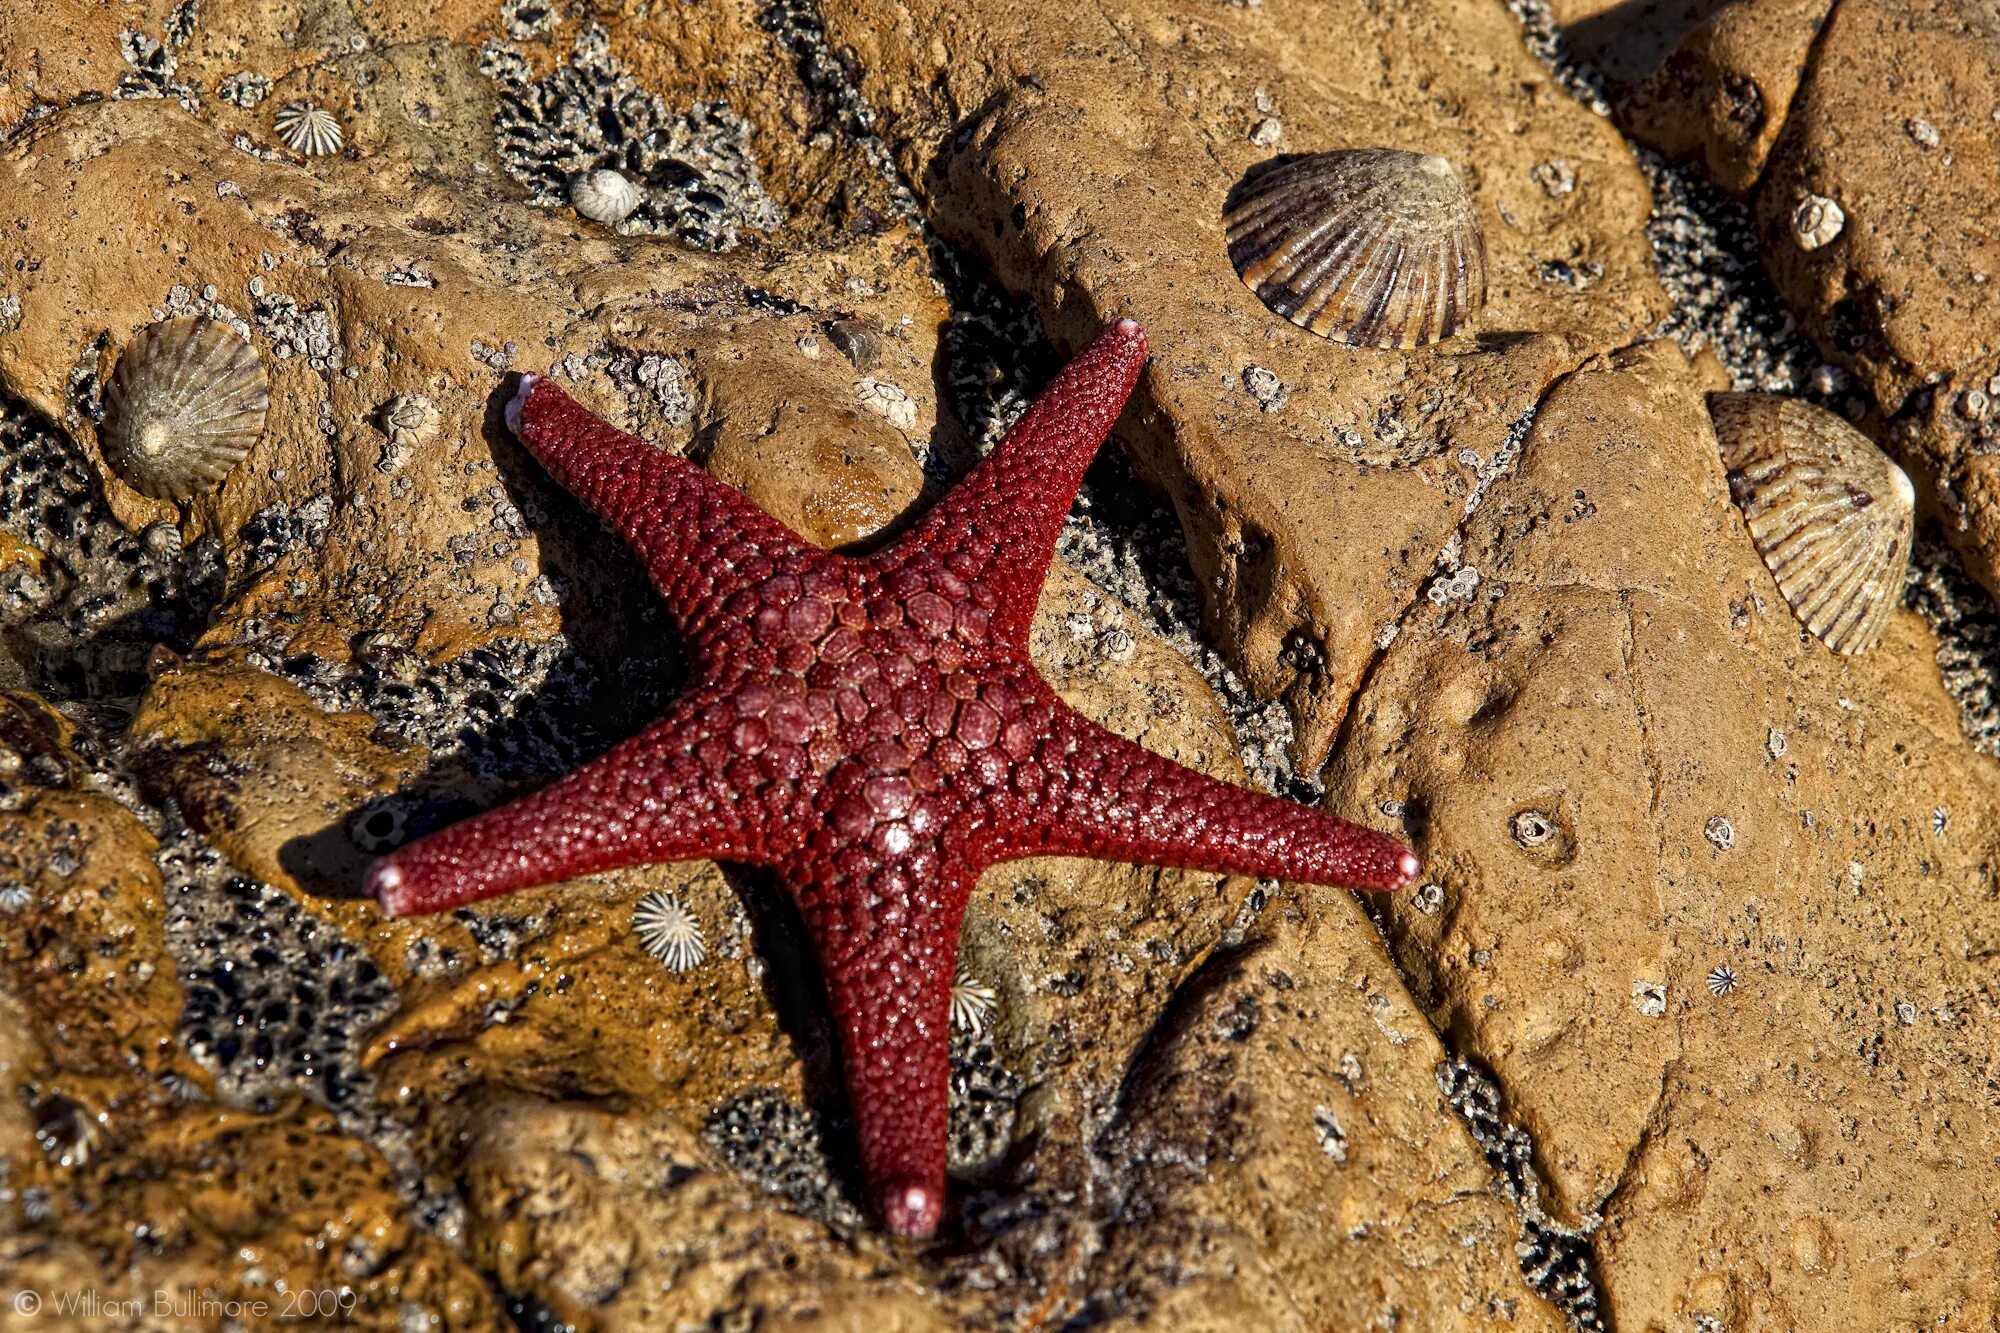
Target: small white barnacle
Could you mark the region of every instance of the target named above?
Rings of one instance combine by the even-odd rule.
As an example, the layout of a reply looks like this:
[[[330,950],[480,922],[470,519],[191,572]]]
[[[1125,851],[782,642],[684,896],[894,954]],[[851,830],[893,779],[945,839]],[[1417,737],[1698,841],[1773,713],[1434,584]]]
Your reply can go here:
[[[891,381],[868,376],[856,384],[856,397],[861,404],[899,430],[907,432],[916,428],[918,405],[905,390]]]
[[[9,913],[17,913],[24,910],[31,905],[34,899],[32,892],[26,884],[16,881],[0,883],[0,910]]]
[[[1732,824],[1728,819],[1721,816],[1714,816],[1707,821],[1704,828],[1704,836],[1717,850],[1728,851],[1734,846],[1736,834]]]
[[[309,156],[323,156],[338,152],[344,144],[344,133],[339,122],[332,113],[312,102],[302,101],[285,104],[275,115],[273,125],[280,139],[291,149]]]
[[[1546,845],[1559,836],[1559,829],[1554,818],[1539,810],[1529,809],[1518,812],[1512,820],[1512,831],[1514,839],[1525,848],[1534,848]]]
[[[655,891],[643,896],[633,909],[632,926],[643,949],[672,971],[683,972],[697,966],[705,959],[707,952],[704,934],[696,917],[670,893]]]
[[[950,1022],[953,1027],[975,1036],[981,1035],[998,1007],[998,993],[994,988],[961,968],[956,974],[950,994]]]
[[[1818,194],[1808,194],[1794,209],[1791,219],[1791,228],[1796,242],[1801,250],[1809,252],[1828,244],[1839,236],[1845,225],[1846,217],[1843,209],[1834,199]]]
[[[619,171],[606,167],[577,174],[570,182],[569,193],[571,205],[580,216],[609,226],[622,222],[634,212],[642,201],[642,194],[637,185]]]
[[[435,403],[423,394],[408,393],[395,396],[382,405],[374,419],[386,440],[376,467],[385,474],[395,474],[408,462],[418,449],[436,434],[441,414]]]
[[[1738,985],[1737,975],[1727,964],[1719,964],[1707,974],[1706,983],[1712,994],[1719,997],[1731,993]]]

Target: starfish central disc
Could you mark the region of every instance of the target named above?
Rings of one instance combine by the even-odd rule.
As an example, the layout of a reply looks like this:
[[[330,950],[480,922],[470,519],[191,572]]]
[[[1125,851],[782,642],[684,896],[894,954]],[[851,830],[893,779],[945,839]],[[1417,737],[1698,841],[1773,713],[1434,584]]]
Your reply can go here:
[[[1086,465],[1110,432],[1145,363],[1144,332],[1129,318],[1113,324],[1051,384],[1000,446],[901,539],[865,558],[822,553],[706,472],[600,421],[546,380],[529,374],[506,412],[510,428],[551,474],[625,536],[639,554],[685,636],[694,681],[655,724],[547,788],[399,849],[370,869],[369,888],[392,915],[440,911],[500,893],[627,865],[708,857],[771,867],[796,898],[823,973],[838,1032],[863,1167],[878,1214],[895,1232],[927,1236],[940,1221],[946,1160],[949,1002],[963,910],[979,872],[998,861],[1043,854],[1092,857],[1376,889],[1407,885],[1418,863],[1399,843],[1331,816],[1205,777],[1096,726],[1067,707],[1030,666],[1027,636],[1054,545]]]

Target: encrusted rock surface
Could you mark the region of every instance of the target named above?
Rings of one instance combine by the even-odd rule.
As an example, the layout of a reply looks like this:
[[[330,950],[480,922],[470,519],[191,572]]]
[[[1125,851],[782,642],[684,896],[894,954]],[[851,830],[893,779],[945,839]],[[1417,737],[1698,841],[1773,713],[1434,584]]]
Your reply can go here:
[[[1259,693],[1283,696],[1296,722],[1293,763],[1308,773],[1324,760],[1369,654],[1432,568],[1462,510],[1545,385],[1587,355],[1641,338],[1668,310],[1645,247],[1646,185],[1615,132],[1569,100],[1520,46],[1506,12],[1485,2],[1355,9],[1338,23],[1301,22],[1269,9],[1083,11],[1053,3],[1012,4],[971,30],[954,7],[913,2],[882,24],[868,6],[825,5],[829,33],[854,47],[905,171],[939,202],[940,227],[986,255],[1004,284],[1033,296],[1052,332],[1069,340],[1113,315],[1140,311],[1159,348],[1131,440],[1147,473],[1169,493],[1185,527],[1212,634]],[[1343,348],[1272,319],[1213,244],[1226,193],[1251,166],[1280,153],[1380,143],[1443,154],[1463,171],[1486,230],[1491,299],[1474,332],[1410,355]],[[1270,372],[1290,392],[1274,411],[1245,387],[1252,366]],[[1284,129],[1274,146],[1254,141],[1253,127],[1275,117]],[[1558,168],[1570,188],[1552,192],[1540,179]]]
[[[28,0],[0,20],[0,1255],[5,1289],[151,1302],[156,1289],[287,1308],[305,1291],[364,1328],[1683,1329],[2000,1324],[1994,1033],[2000,1022],[2000,785],[1991,754],[1995,618],[1941,545],[1925,545],[1910,613],[1865,658],[1836,659],[1794,623],[1730,503],[1701,394],[1749,376],[1841,405],[1910,460],[1973,574],[1988,579],[1984,423],[1963,394],[2000,369],[1980,284],[1991,207],[1991,59],[1969,4],[1786,0],[1629,7],[1488,0],[1224,6],[581,0],[312,5]],[[1157,356],[1083,498],[1035,622],[1036,663],[1079,710],[1187,764],[1288,787],[1413,841],[1427,882],[1399,900],[1058,859],[996,868],[973,896],[960,962],[999,997],[989,1028],[954,1040],[953,1197],[940,1241],[914,1250],[879,1236],[862,1213],[823,999],[793,912],[767,878],[705,863],[648,867],[395,923],[352,895],[367,856],[551,776],[638,726],[680,678],[673,636],[631,558],[505,436],[508,370],[542,370],[603,414],[701,462],[818,543],[851,545],[921,510],[1103,318],[1143,319]],[[1230,272],[1219,223],[1228,188],[1272,154],[1377,143],[1444,153],[1465,173],[1488,233],[1493,299],[1473,334],[1409,354],[1332,346],[1270,315]],[[267,435],[225,485],[178,507],[124,488],[95,451],[104,379],[135,328],[188,312],[224,317],[252,338],[272,379]],[[1744,221],[1628,143],[1572,92],[1613,104],[1620,125],[1752,200],[1767,266],[1821,355],[1788,338]],[[641,948],[632,905],[667,890],[702,924],[707,960],[674,973]],[[625,173],[644,201],[612,227],[573,212],[566,182],[588,168]],[[282,145],[273,116],[304,100],[340,121],[341,151],[309,158]],[[1808,253],[1789,230],[1800,190],[1840,200],[1845,229]],[[1656,334],[1710,343],[1693,363]]]

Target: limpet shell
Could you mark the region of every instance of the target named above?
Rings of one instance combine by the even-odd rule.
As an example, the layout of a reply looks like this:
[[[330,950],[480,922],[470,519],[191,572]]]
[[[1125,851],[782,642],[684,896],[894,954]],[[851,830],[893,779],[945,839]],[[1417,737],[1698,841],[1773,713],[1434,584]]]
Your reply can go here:
[[[1470,197],[1452,164],[1442,157],[1390,149],[1352,149],[1281,159],[1251,172],[1232,193],[1224,216],[1229,256],[1239,276],[1273,312],[1331,340],[1354,346],[1413,348],[1454,335],[1485,304],[1486,256],[1482,229]]]
[[[1825,645],[1846,656],[1861,653],[1876,642],[1903,591],[1914,526],[1914,489],[1905,474],[1867,438],[1835,414],[1794,399],[1755,393],[1711,393],[1709,403],[1733,498],[1743,513],[1756,547],[1796,615]]]
[[[588,219],[607,225],[615,225],[630,216],[643,200],[641,190],[622,173],[607,167],[578,174],[570,183],[569,192],[571,204],[578,214]]]
[[[203,315],[155,323],[140,330],[122,353],[109,385],[99,443],[106,464],[135,489],[152,498],[182,500],[221,483],[256,443],[263,430],[269,402],[268,382],[253,346],[229,325]]]
[[[702,963],[707,955],[705,936],[698,919],[674,894],[655,890],[641,898],[633,909],[632,926],[643,949],[674,972],[684,972]]]
[[[330,112],[312,102],[293,102],[280,107],[274,118],[274,127],[281,140],[293,150],[309,156],[323,156],[338,152],[344,144],[344,134],[338,119]]]

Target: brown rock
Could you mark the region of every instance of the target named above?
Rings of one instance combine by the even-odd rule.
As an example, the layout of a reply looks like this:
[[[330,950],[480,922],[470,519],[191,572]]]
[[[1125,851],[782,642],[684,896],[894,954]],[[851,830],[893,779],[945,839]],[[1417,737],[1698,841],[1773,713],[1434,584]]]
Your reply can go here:
[[[1517,1220],[1488,1190],[1489,1167],[1441,1106],[1435,1072],[1445,1057],[1420,1011],[1407,998],[1364,913],[1349,894],[1305,892],[1276,898],[1244,940],[1218,953],[1180,993],[1129,1079],[1123,1107],[1106,1145],[1121,1185],[1117,1218],[1092,1266],[1093,1286],[1112,1295],[1103,1311],[1137,1323],[1193,1330],[1359,1328],[1390,1317],[1429,1329],[1563,1328],[1555,1312],[1524,1294],[1512,1262]]]
[[[218,665],[208,669],[171,672],[156,678],[132,724],[132,735],[151,751],[141,763],[150,784],[176,801],[183,816],[241,870],[265,882],[326,896],[344,893],[356,882],[367,861],[348,831],[346,817],[379,789],[401,785],[417,772],[422,754],[397,754],[370,740],[374,720],[358,712],[328,716],[303,691],[262,670]]]
[[[1653,0],[1637,6],[1617,0],[1547,0],[1542,4],[1524,7],[1523,23],[1532,35],[1547,33],[1558,39],[1566,56],[1591,68],[1615,105],[1646,79],[1691,33],[1728,6],[1731,0]]]
[[[1831,1326],[1851,1302],[1902,1319],[1995,1287],[1990,1213],[1953,1179],[1996,1151],[1978,1090],[1986,1060],[1976,1034],[1990,1010],[1979,947],[1993,932],[1996,840],[1993,769],[1971,762],[1929,669],[1931,644],[1907,615],[1871,655],[1844,662],[1802,633],[1756,557],[1727,496],[1702,401],[1675,355],[1650,349],[1578,372],[1550,393],[1525,441],[1517,474],[1495,485],[1466,526],[1463,560],[1481,574],[1471,598],[1420,610],[1371,676],[1335,792],[1349,806],[1399,800],[1440,890],[1396,901],[1389,918],[1395,955],[1455,1049],[1490,1064],[1535,1143],[1544,1203],[1563,1221],[1598,1220],[1596,1249],[1615,1327],[1669,1326],[1692,1310],[1756,1325]],[[1916,1294],[1881,1236],[1951,1237]],[[1975,1135],[1946,1143],[1904,1108],[1913,1096]],[[1721,965],[1737,980],[1717,995],[1705,978]]]
[[[1789,114],[1812,44],[1832,7],[1832,0],[1732,0],[1695,25],[1619,107],[1621,121],[1634,137],[1675,158],[1699,157],[1709,180],[1736,195],[1747,195],[1756,184]]]
[[[630,1329],[713,1326],[913,1333],[962,1327],[952,1305],[906,1279],[891,1245],[863,1234],[850,1246],[828,1246],[821,1223],[772,1209],[740,1178],[716,1167],[712,1152],[697,1136],[668,1119],[613,1115],[575,1104],[562,1106],[516,1100],[482,1108],[466,1163],[469,1203],[477,1219],[472,1248],[510,1291],[534,1291],[560,1318],[592,1326]]]
[[[1984,10],[1952,0],[1880,3],[1838,5],[1816,42],[1793,109],[1773,153],[1755,208],[1767,268],[1824,354],[1854,374],[1890,427],[1885,433],[1937,510],[1969,570],[1992,591],[2000,590],[2000,524],[1984,400],[2000,364],[2000,323],[1987,289],[2000,275],[2000,245],[1987,228],[2000,141],[1988,94],[2000,72]],[[1846,219],[1837,237],[1809,251],[1799,247],[1791,219],[1800,202],[1813,194],[1837,202]]]
[[[1965,749],[1913,617],[1851,664],[1800,634],[1730,506],[1699,394],[1720,372],[1638,343],[1667,310],[1642,233],[1649,202],[1625,144],[1531,62],[1504,7],[1481,0],[1322,9],[833,4],[825,7],[581,5],[212,5],[178,38],[157,6],[124,15],[173,58],[138,72],[75,3],[40,0],[0,41],[0,122],[50,103],[0,154],[0,450],[8,450],[0,577],[8,680],[42,677],[67,643],[129,685],[0,697],[0,884],[32,884],[29,910],[0,918],[0,1127],[10,1129],[0,1267],[44,1286],[356,1289],[358,1325],[496,1328],[499,1290],[579,1326],[1048,1327],[1550,1329],[1600,1296],[1617,1328],[1838,1327],[1862,1309],[1906,1326],[1993,1316],[1991,1068],[1995,772]],[[934,228],[977,252],[1068,347],[1114,312],[1144,318],[1157,355],[1122,435],[1182,514],[1216,642],[1298,719],[1294,757],[1310,772],[1345,727],[1331,804],[1404,827],[1426,854],[1432,886],[1385,909],[1387,952],[1353,900],[1217,878],[1064,860],[1001,867],[974,894],[961,961],[999,996],[989,1029],[954,1039],[954,1232],[922,1253],[886,1244],[856,1209],[831,1040],[802,933],[769,880],[703,863],[649,867],[393,924],[344,893],[365,850],[504,797],[637,726],[678,670],[659,604],[619,545],[539,473],[498,424],[509,368],[544,370],[608,417],[706,465],[820,543],[866,543],[974,454],[950,407],[973,302]],[[1494,301],[1475,335],[1408,355],[1335,348],[1271,316],[1228,270],[1218,219],[1229,186],[1272,154],[1371,142],[1443,151],[1465,170],[1489,233]],[[523,200],[556,118],[495,135],[533,87],[641,98],[730,100],[772,209],[716,254]],[[183,511],[129,494],[94,461],[93,393],[129,336],[152,318],[218,306],[247,323],[273,377],[270,430],[241,470]],[[1058,564],[1033,631],[1036,663],[1076,707],[1154,749],[1236,778],[1235,740],[1201,678],[1119,596]],[[1922,382],[1983,337],[1924,270],[1919,204],[1958,197],[1911,177],[1806,268],[1892,296],[1848,358],[1923,443],[1945,427]],[[1733,169],[1799,181],[1849,161],[1827,115],[1934,43],[1967,87],[1985,70],[1929,6],[1909,20],[1848,0],[1799,87],[1822,128],[1708,119],[1697,142]],[[1808,4],[1726,6],[1684,46],[1691,106],[1741,74],[1775,107]],[[677,974],[642,951],[630,913],[644,892],[671,891],[703,926],[708,960]],[[1631,32],[1607,67],[1626,91],[1713,5],[1664,5],[1642,16],[1578,0]],[[309,98],[337,114],[343,149],[311,160],[275,146],[275,110]],[[179,540],[186,584],[154,592],[148,563]],[[160,94],[92,103],[129,70]]]

